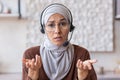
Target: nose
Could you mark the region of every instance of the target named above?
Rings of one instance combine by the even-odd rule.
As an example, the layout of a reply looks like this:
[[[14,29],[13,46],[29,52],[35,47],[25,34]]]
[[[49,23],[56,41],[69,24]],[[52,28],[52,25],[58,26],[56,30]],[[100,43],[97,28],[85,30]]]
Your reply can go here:
[[[61,30],[59,26],[57,25],[56,24],[54,32],[58,34],[62,31]]]

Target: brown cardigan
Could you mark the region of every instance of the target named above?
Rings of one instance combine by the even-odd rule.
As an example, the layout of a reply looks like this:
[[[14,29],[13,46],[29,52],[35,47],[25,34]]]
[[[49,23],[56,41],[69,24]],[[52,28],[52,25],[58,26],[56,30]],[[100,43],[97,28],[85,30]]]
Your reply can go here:
[[[89,53],[86,49],[76,45],[74,45],[74,57],[73,62],[71,68],[69,72],[64,78],[64,79],[61,80],[77,80],[77,71],[76,64],[78,59],[80,59],[84,61],[85,60],[90,59],[90,57]],[[40,46],[35,46],[37,47],[33,47],[26,50],[23,56],[23,58],[30,59],[35,58],[36,53],[38,55],[40,55],[40,51],[38,50],[40,50]],[[26,68],[24,64],[22,64],[22,80],[32,80],[28,77],[27,72],[28,74],[28,69]],[[49,79],[46,74],[43,68],[43,66],[38,70],[40,70],[39,73],[39,79],[37,80],[49,80]],[[96,74],[94,70],[94,68],[91,70],[90,70],[88,75],[85,80],[97,80],[97,78]]]

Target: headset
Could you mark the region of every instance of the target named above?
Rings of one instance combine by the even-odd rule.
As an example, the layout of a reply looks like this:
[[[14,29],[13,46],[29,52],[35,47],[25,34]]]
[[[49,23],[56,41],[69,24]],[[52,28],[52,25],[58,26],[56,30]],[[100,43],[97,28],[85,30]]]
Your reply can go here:
[[[41,30],[40,30],[44,35],[45,31],[44,28],[44,24],[42,24],[42,18],[44,11],[48,8],[53,5],[57,5],[55,4],[60,5],[61,5],[65,7],[69,12],[71,17],[70,30],[71,33],[74,29],[76,27],[72,24],[73,22],[72,14],[70,10],[65,6],[61,4],[57,3],[52,3],[54,4],[51,4],[45,8],[42,12],[40,16],[40,20]]]

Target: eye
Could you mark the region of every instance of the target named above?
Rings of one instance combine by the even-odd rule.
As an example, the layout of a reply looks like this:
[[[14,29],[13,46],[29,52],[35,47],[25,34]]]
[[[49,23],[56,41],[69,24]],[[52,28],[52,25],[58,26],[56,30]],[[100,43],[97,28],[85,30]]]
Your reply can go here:
[[[65,22],[60,22],[60,26],[66,26],[68,24]]]
[[[52,28],[56,26],[53,24],[48,24],[47,26]]]

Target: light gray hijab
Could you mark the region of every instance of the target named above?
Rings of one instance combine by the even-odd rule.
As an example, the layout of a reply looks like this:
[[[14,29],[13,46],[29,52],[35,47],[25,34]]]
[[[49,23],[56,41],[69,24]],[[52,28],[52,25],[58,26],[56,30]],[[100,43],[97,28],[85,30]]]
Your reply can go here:
[[[64,78],[68,73],[71,67],[74,55],[74,49],[73,45],[69,43],[68,45],[64,47],[63,45],[61,46],[57,46],[52,43],[48,38],[46,34],[45,35],[45,40],[41,45],[40,49],[40,53],[41,57],[44,70],[50,80],[60,80]],[[71,15],[68,9],[64,6],[60,4],[53,4],[55,5],[50,5],[50,6],[46,8],[42,16],[42,23],[45,24],[46,24],[50,16],[56,13],[58,13],[64,16],[66,20],[70,21],[71,23]]]

